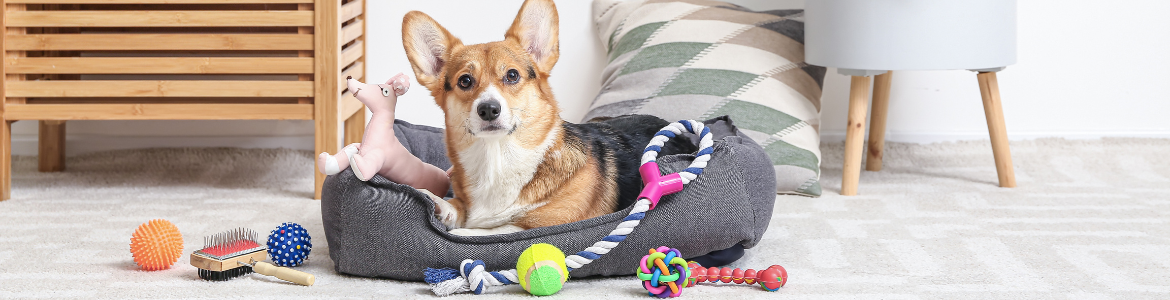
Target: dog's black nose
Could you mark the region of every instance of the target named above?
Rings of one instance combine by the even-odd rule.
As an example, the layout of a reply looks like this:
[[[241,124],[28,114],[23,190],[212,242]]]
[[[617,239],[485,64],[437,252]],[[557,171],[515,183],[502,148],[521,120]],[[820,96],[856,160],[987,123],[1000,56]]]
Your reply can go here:
[[[477,113],[480,118],[485,121],[492,121],[498,118],[501,112],[501,108],[499,102],[495,100],[488,100],[480,103],[477,108]]]

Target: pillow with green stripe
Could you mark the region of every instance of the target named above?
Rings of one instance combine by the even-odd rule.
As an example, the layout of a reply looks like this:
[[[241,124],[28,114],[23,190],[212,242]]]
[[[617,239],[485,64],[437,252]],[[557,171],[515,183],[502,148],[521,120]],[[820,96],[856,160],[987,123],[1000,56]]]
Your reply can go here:
[[[669,120],[692,119],[702,120],[724,115],[730,116],[738,128],[765,148],[776,170],[777,193],[820,196],[819,118],[821,89],[826,69],[804,63],[803,10],[752,11],[734,4],[703,0],[594,0],[594,18],[601,40],[607,51],[608,63],[603,72],[602,88],[584,120],[630,114],[650,114]]]

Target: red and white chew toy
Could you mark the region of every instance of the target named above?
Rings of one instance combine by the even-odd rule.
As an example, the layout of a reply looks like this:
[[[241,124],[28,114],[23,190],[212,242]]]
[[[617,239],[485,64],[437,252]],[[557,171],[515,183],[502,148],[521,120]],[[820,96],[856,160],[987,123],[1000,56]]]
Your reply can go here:
[[[716,268],[718,267],[705,268],[695,262],[689,262],[688,266],[689,270],[688,286],[693,286],[698,283],[703,282],[717,282],[741,284],[753,284],[757,283],[763,288],[768,291],[776,291],[786,283],[788,276],[786,271],[781,265],[773,265],[764,270],[758,272],[753,269],[742,270],[738,268],[733,269],[729,268]]]

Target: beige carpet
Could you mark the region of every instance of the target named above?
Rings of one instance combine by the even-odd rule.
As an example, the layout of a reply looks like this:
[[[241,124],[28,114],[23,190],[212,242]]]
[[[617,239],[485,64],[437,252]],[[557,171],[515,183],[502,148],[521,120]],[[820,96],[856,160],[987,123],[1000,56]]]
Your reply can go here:
[[[782,263],[792,276],[787,286],[774,294],[749,286],[701,286],[685,290],[683,298],[846,299],[1170,299],[1170,140],[1107,139],[1090,141],[1041,140],[1012,143],[1019,189],[998,189],[989,144],[977,142],[927,145],[890,144],[883,172],[863,172],[859,197],[839,197],[841,144],[824,145],[824,196],[820,198],[779,197],[768,237],[735,266],[751,269]],[[12,200],[0,202],[0,298],[83,298],[87,299],[188,298],[320,299],[337,298],[431,298],[424,284],[345,276],[334,273],[322,231],[319,204],[312,200],[310,153],[279,150],[197,149],[124,151],[93,154],[71,158],[65,173],[37,173],[35,157],[15,158]],[[238,225],[266,232],[282,222],[297,222],[308,227],[316,247],[303,270],[317,275],[315,287],[300,287],[255,274],[227,282],[201,281],[185,256],[169,271],[140,272],[130,258],[128,242],[135,227],[151,218],[166,218],[176,223],[185,236],[187,253],[199,247],[202,237]],[[632,277],[572,280],[556,298],[589,299],[649,299]],[[514,286],[495,289],[481,299],[527,295]]]

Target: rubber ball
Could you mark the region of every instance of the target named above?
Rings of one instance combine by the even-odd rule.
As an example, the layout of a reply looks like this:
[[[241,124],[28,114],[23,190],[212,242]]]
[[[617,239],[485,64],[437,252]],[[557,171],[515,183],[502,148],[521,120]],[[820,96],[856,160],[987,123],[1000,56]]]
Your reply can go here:
[[[133,234],[130,244],[130,249],[135,263],[143,269],[150,271],[167,269],[171,266],[180,258],[183,248],[183,239],[177,227],[168,220],[160,219],[155,219],[140,225]]]
[[[268,247],[270,260],[275,264],[280,266],[289,267],[297,266],[303,264],[310,254],[312,247],[311,238],[308,233],[301,225],[294,223],[283,223],[271,232],[268,238],[266,246]]]

